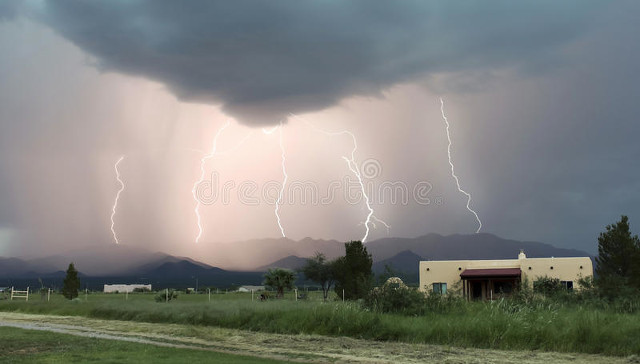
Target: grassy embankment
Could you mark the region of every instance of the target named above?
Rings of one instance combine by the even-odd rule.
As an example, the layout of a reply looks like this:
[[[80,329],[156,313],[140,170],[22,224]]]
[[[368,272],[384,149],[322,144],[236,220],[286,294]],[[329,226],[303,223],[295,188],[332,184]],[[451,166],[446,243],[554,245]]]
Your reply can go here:
[[[366,339],[414,342],[470,347],[516,350],[537,350],[569,352],[600,353],[610,355],[640,354],[640,315],[619,313],[576,305],[564,306],[551,303],[547,304],[523,305],[508,301],[488,303],[476,302],[445,306],[421,316],[408,316],[375,313],[364,310],[356,303],[329,302],[325,303],[315,300],[294,302],[290,299],[265,302],[251,301],[250,294],[233,294],[215,295],[209,304],[206,295],[182,295],[178,300],[168,303],[154,303],[152,294],[131,294],[126,302],[123,295],[90,294],[85,301],[69,302],[57,295],[49,303],[36,300],[30,302],[0,301],[0,310],[30,313],[44,313],[62,315],[74,315],[98,318],[147,322],[207,325],[266,332],[293,334],[315,334],[335,336],[347,336]]]

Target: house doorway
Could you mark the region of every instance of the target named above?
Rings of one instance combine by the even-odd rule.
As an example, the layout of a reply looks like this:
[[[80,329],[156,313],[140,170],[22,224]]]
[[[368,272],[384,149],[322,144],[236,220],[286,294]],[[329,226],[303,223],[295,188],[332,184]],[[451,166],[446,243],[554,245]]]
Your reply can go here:
[[[471,298],[475,300],[482,299],[482,288],[483,282],[479,281],[471,281]]]

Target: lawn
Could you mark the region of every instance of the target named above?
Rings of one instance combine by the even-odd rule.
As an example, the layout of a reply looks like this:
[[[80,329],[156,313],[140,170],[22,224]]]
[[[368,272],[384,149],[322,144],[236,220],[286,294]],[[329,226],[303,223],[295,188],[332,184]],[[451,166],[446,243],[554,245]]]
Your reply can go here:
[[[35,300],[28,302],[0,301],[0,311],[80,316],[105,319],[158,323],[170,323],[220,327],[283,334],[314,334],[330,336],[344,336],[381,341],[392,341],[513,350],[536,350],[564,352],[600,353],[619,356],[640,354],[640,315],[595,309],[578,305],[564,306],[551,304],[521,305],[508,301],[472,302],[432,311],[420,316],[407,316],[372,312],[362,309],[358,303],[333,301],[325,303],[318,299],[296,302],[291,294],[287,300],[251,301],[251,293],[234,293],[213,295],[210,303],[207,295],[181,295],[177,300],[167,303],[155,303],[152,294],[130,294],[127,301],[123,294],[101,294],[91,294],[76,301],[68,301],[56,294],[50,302]]]
[[[111,340],[81,337],[65,334],[5,327],[0,327],[0,362],[5,363],[86,363],[90,362],[103,363],[166,363],[189,362],[224,363],[240,364],[249,363],[279,363],[280,361],[221,353],[209,351],[154,346],[146,344],[126,342]]]

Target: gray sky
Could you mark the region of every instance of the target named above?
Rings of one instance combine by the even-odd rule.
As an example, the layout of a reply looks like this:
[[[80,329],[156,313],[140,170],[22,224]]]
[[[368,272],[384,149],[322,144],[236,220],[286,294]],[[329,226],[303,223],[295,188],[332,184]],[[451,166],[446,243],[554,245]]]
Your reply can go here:
[[[306,238],[362,239],[367,212],[363,200],[350,201],[344,179],[355,180],[342,157],[351,154],[351,139],[345,135],[329,136],[313,129],[308,123],[329,131],[351,130],[359,142],[354,158],[372,169],[362,169],[376,216],[391,225],[389,235],[411,237],[431,233],[474,233],[476,223],[450,174],[445,130],[438,98],[442,96],[451,128],[453,161],[463,189],[471,194],[485,231],[520,240],[536,240],[595,253],[597,233],[624,213],[635,223],[640,217],[640,174],[634,163],[640,151],[637,141],[639,107],[638,66],[640,62],[638,2],[553,1],[385,2],[379,1],[182,2],[142,1],[111,1],[1,2],[0,12],[0,255],[49,254],[80,246],[113,244],[110,228],[111,209],[118,186],[112,164],[124,154],[120,169],[125,185],[114,220],[121,243],[186,255],[205,248],[215,252],[216,243],[281,235],[275,220],[273,202],[282,181],[280,131],[285,152],[289,186],[313,186],[320,201],[301,201],[295,190],[287,187],[279,213],[288,238]],[[229,120],[230,124],[218,137],[218,155],[205,163],[206,180],[215,172],[219,186],[227,183],[228,202],[220,190],[214,203],[200,207],[204,235],[196,248],[194,240],[198,230],[191,189],[200,176],[201,150],[210,151],[214,135]],[[391,185],[404,187],[409,196],[405,204],[399,192],[395,204],[380,186]],[[388,235],[379,223],[368,240]],[[427,201],[412,198],[419,187],[425,187]],[[261,131],[283,122],[283,128],[269,135]]]

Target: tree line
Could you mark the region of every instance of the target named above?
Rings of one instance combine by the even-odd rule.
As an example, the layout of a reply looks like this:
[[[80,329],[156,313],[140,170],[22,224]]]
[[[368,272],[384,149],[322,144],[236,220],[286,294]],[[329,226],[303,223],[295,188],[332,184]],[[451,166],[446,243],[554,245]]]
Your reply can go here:
[[[323,292],[323,297],[326,301],[332,286],[338,296],[347,300],[353,300],[364,298],[369,292],[373,285],[373,276],[372,269],[373,259],[361,241],[350,241],[345,244],[345,255],[329,261],[323,253],[317,253],[314,257],[307,259],[306,263],[299,271],[307,279],[320,285]],[[266,273],[264,284],[276,290],[278,298],[282,296],[285,289],[291,289],[296,278],[295,271],[279,268],[273,268]]]

